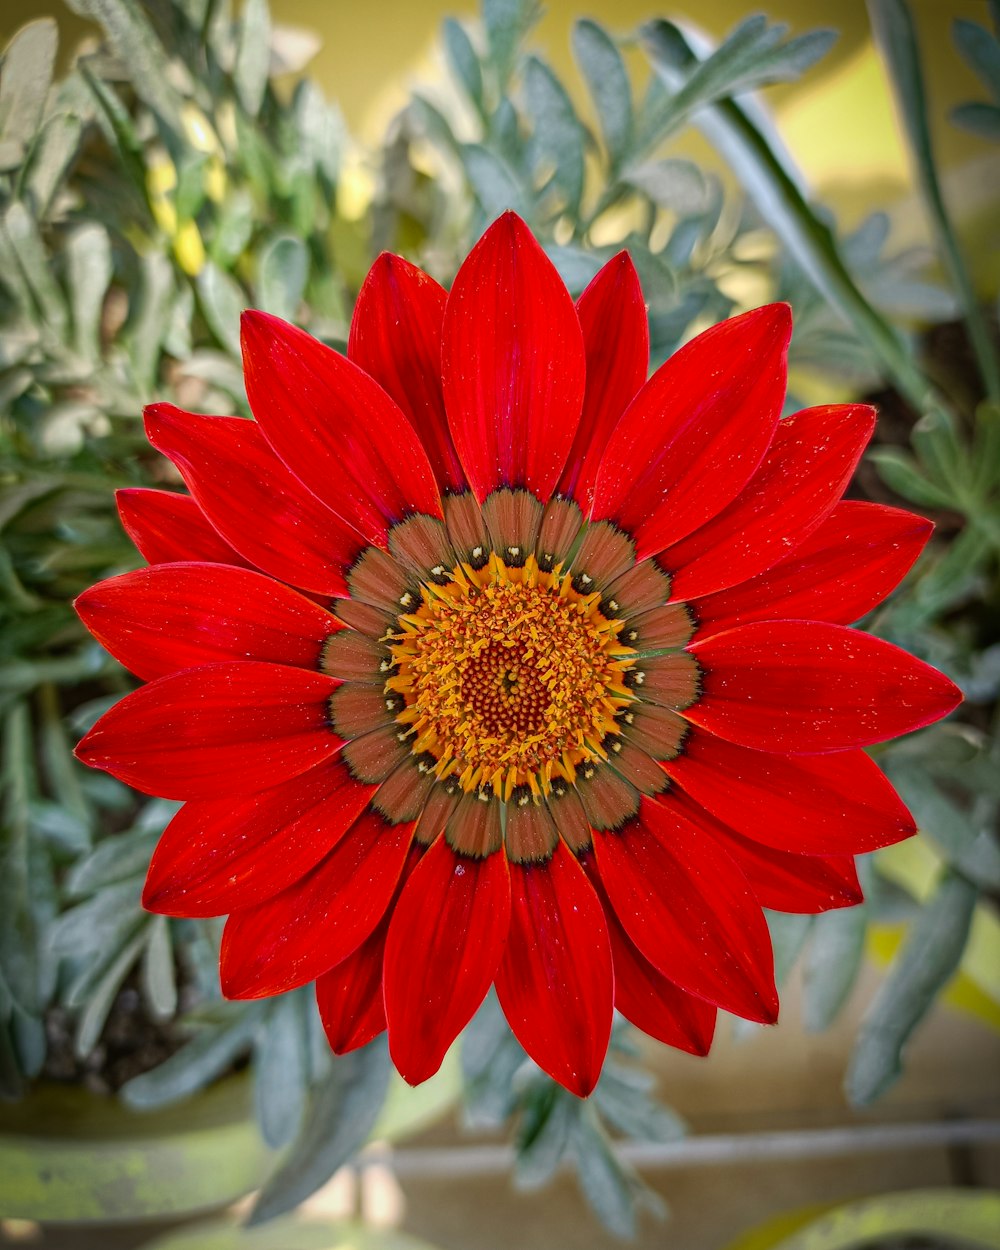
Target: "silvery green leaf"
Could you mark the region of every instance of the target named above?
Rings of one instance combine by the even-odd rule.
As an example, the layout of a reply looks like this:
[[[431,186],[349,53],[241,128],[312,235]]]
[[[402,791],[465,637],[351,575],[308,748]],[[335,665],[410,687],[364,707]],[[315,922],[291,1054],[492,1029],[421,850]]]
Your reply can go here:
[[[816,1032],[824,1030],[836,1019],[856,980],[863,957],[867,924],[867,907],[860,905],[826,912],[813,917],[810,940],[804,962],[803,1013],[806,1030]]]
[[[541,1083],[523,1108],[513,1176],[516,1187],[524,1192],[534,1190],[548,1184],[563,1161],[570,1144],[573,1127],[579,1112],[580,1103],[552,1082]]]
[[[343,119],[335,106],[327,102],[316,85],[311,80],[303,80],[296,88],[293,98],[293,111],[306,151],[317,168],[332,183],[337,179],[346,139],[346,129]]]
[[[88,822],[59,803],[35,799],[30,806],[31,826],[35,834],[62,851],[77,855],[90,848],[90,830]]]
[[[242,371],[237,362],[230,356],[218,351],[203,349],[195,352],[185,363],[184,370],[186,375],[203,380],[237,398],[245,398],[245,389]]]
[[[906,136],[914,158],[917,182],[932,225],[944,267],[959,296],[971,346],[988,397],[1000,401],[1000,357],[981,311],[966,263],[953,228],[940,183],[932,142],[924,80],[915,26],[911,12],[903,0],[870,0],[868,8],[875,43],[885,63]]]
[[[30,1013],[36,1006],[38,983],[37,934],[30,904],[30,868],[29,811],[34,773],[31,742],[32,726],[27,704],[19,701],[5,709],[3,721],[2,759],[3,807],[0,822],[0,974],[12,999]]]
[[[253,197],[245,187],[232,187],[219,209],[210,248],[212,259],[223,269],[230,268],[247,247],[255,226],[256,210]]]
[[[958,603],[977,592],[978,585],[994,555],[994,544],[988,532],[978,525],[967,525],[942,555],[933,562],[916,585],[914,595],[917,604],[937,614]]]
[[[14,201],[8,208],[0,225],[5,245],[3,251],[10,256],[10,261],[4,255],[4,263],[13,263],[23,278],[38,312],[50,330],[60,338],[64,335],[68,320],[68,314],[63,294],[54,278],[48,256],[36,222],[22,203]]]
[[[140,904],[142,878],[134,876],[127,879],[119,879],[103,887],[88,900],[71,908],[60,915],[51,935],[51,944],[58,953],[76,959],[92,952],[99,953],[116,948],[129,934],[134,922],[143,916]]]
[[[93,820],[92,807],[82,788],[83,773],[73,755],[57,699],[51,687],[46,687],[42,693],[42,716],[40,728],[40,755],[54,798],[60,807],[88,830],[86,845],[89,846],[89,829]]]
[[[142,1110],[150,1110],[170,1105],[190,1096],[227,1072],[235,1060],[249,1048],[263,1011],[261,1004],[228,1005],[226,1022],[214,1027],[206,1028],[157,1067],[127,1082],[120,1091],[120,1097],[131,1107]]]
[[[991,829],[977,827],[963,810],[945,794],[925,768],[913,763],[896,762],[890,759],[886,771],[923,832],[941,849],[948,863],[985,890],[1000,890],[1000,847]]]
[[[594,1103],[606,1121],[615,1129],[638,1141],[655,1142],[669,1142],[679,1140],[686,1135],[687,1127],[682,1119],[670,1109],[657,1103],[653,1093],[655,1079],[649,1072],[608,1059],[593,1097]]]
[[[700,216],[709,211],[715,201],[717,193],[709,180],[697,165],[690,161],[679,159],[664,159],[626,170],[622,175],[625,181],[647,194],[658,206],[669,210],[683,218]]]
[[[104,227],[95,222],[89,222],[75,229],[66,241],[67,272],[73,323],[73,349],[83,358],[95,364],[101,359],[100,324],[104,301],[112,276],[112,263],[110,237]]]
[[[901,1053],[908,1039],[959,965],[966,943],[979,891],[962,876],[949,872],[942,878],[934,894],[927,900],[861,1023],[846,1077],[846,1094],[855,1106],[872,1102],[891,1085],[901,1072]]]
[[[294,320],[304,295],[309,271],[309,254],[305,243],[293,235],[280,235],[266,243],[259,256],[256,290],[257,306],[286,320]]]
[[[512,1088],[516,1073],[526,1063],[524,1052],[512,1034],[492,990],[462,1035],[460,1052],[464,1089],[463,1121],[467,1127],[475,1129],[498,1129],[512,1112],[515,1100]]]
[[[773,228],[787,251],[812,284],[846,319],[859,337],[891,373],[899,388],[922,412],[931,398],[926,380],[918,373],[896,330],[864,298],[843,261],[828,223],[819,218],[807,204],[801,183],[786,155],[775,149],[750,107],[724,98],[698,110],[697,123],[745,187],[762,218]],[[660,96],[674,101],[695,73],[698,60],[682,32],[671,23],[660,21],[643,28],[643,43],[664,86]]]
[[[667,1211],[661,1199],[641,1181],[637,1174],[616,1155],[591,1103],[585,1103],[574,1123],[574,1150],[580,1190],[604,1226],[618,1237],[634,1238],[637,1227],[637,1207],[641,1204],[661,1219]]]
[[[190,286],[184,285],[178,289],[172,304],[162,345],[165,352],[178,360],[185,361],[190,357],[192,350],[192,317],[194,309],[194,295]]]
[[[984,102],[971,102],[956,107],[950,114],[952,121],[961,128],[990,140],[1000,140],[1000,107]]]
[[[141,980],[143,995],[155,1020],[169,1020],[177,1010],[178,996],[170,922],[165,916],[155,915],[146,927],[146,937],[141,966]]]
[[[184,133],[181,118],[182,99],[173,84],[183,71],[176,61],[172,63],[142,7],[127,0],[66,0],[69,7],[79,15],[94,21],[105,30],[113,47],[128,69],[129,79],[139,97],[160,119],[166,126],[178,134]]]
[[[155,250],[144,254],[141,261],[141,280],[137,305],[126,332],[126,340],[137,382],[145,395],[152,390],[160,359],[162,342],[168,323],[169,310],[174,291],[173,269],[167,257]]]
[[[254,1045],[254,1098],[256,1118],[265,1142],[274,1149],[285,1146],[294,1138],[300,1127],[305,1110],[308,1085],[308,1041],[301,993],[295,992],[278,997],[271,1003],[266,1018],[261,1022]]]
[[[232,277],[213,262],[209,260],[198,275],[196,283],[200,303],[207,322],[218,340],[238,360],[240,353],[240,316],[247,303],[247,299],[241,287]]]
[[[30,201],[37,216],[42,219],[49,213],[54,199],[79,149],[83,130],[83,122],[79,115],[60,111],[47,118],[33,146],[25,174],[25,198]]]
[[[523,162],[524,152],[518,113],[508,96],[502,96],[490,119],[489,126],[493,149],[515,168]]]
[[[322,1185],[357,1152],[368,1138],[384,1101],[391,1069],[384,1037],[380,1037],[365,1047],[334,1060],[328,1078],[315,1088],[300,1133],[280,1167],[264,1186],[251,1214],[249,1224],[255,1225],[292,1209]]]
[[[920,472],[911,456],[890,448],[874,448],[868,454],[868,458],[876,467],[880,476],[889,487],[908,500],[931,508],[952,507],[953,500],[948,492],[931,481]]]
[[[4,50],[0,72],[0,136],[7,142],[19,143],[25,150],[34,138],[40,125],[51,81],[58,42],[58,28],[54,18],[46,17],[30,22],[17,31]]]
[[[959,53],[993,96],[995,101],[1000,105],[1000,43],[987,29],[975,22],[959,18],[953,24],[953,37]]]
[[[507,164],[480,144],[466,144],[461,146],[461,156],[468,180],[487,218],[492,220],[511,208],[524,218],[528,216],[526,196],[515,175]]]
[[[503,92],[512,71],[517,50],[521,40],[536,19],[539,7],[534,0],[483,0],[482,7],[483,22],[487,33],[490,60],[499,90]]]
[[[79,1060],[87,1057],[97,1043],[123,982],[137,959],[145,941],[145,933],[138,933],[120,951],[88,994],[86,1003],[78,1021],[74,1039],[74,1051]]]
[[[418,130],[441,150],[452,155],[464,156],[462,146],[444,115],[435,105],[418,93],[414,93],[408,107],[408,111]]]
[[[704,60],[689,62],[685,55],[686,38],[674,24],[655,20],[642,27],[639,35],[658,72],[662,72],[666,92],[647,97],[653,108],[644,110],[642,148],[647,148],[678,128],[695,110],[715,101],[746,93],[769,83],[794,80],[827,52],[836,38],[835,31],[817,30],[782,43],[787,27],[780,25],[769,26],[761,14],[742,21]]]
[[[633,116],[632,92],[628,72],[617,45],[599,24],[587,18],[575,22],[572,35],[573,52],[592,97],[610,159],[611,170],[615,171],[626,157],[632,138]]]
[[[267,86],[270,62],[271,23],[267,0],[247,0],[243,5],[234,71],[234,80],[240,101],[250,115],[255,118],[262,105]]]
[[[445,53],[453,75],[461,84],[467,96],[479,112],[483,113],[483,86],[482,73],[478,56],[463,25],[453,18],[445,18],[442,29]]]
[[[578,212],[584,184],[584,131],[567,92],[548,66],[532,55],[526,62],[524,82],[526,98],[533,125],[533,149],[544,165],[551,165],[554,170],[552,181],[561,193],[564,208],[574,215]]]

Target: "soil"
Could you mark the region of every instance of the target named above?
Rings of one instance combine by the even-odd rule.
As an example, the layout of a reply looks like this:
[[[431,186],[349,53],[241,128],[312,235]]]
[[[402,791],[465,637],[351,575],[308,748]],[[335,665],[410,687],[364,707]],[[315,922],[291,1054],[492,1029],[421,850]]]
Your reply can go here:
[[[46,1018],[47,1056],[40,1076],[43,1080],[79,1084],[97,1094],[111,1095],[132,1078],[157,1067],[173,1054],[186,1040],[178,1029],[175,1021],[158,1021],[152,1018],[134,981],[128,980],[119,992],[97,1046],[82,1060],[73,1052],[74,1020],[70,1013],[59,1007],[50,1008]]]

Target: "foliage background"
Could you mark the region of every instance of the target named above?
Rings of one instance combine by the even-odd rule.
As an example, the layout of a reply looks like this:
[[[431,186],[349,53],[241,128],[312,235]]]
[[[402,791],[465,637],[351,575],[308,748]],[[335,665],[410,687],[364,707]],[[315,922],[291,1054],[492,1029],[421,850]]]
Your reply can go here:
[[[845,1079],[851,1101],[869,1103],[895,1079],[906,1040],[963,960],[988,1010],[996,919],[985,900],[999,889],[996,699],[999,680],[997,561],[1000,539],[1000,392],[994,314],[980,305],[942,201],[907,6],[898,0],[871,5],[938,244],[938,263],[920,251],[892,252],[886,216],[877,213],[843,235],[827,209],[810,205],[804,182],[751,91],[805,74],[832,46],[827,32],[794,35],[755,17],[744,22],[714,51],[669,22],[649,22],[619,45],[596,22],[575,24],[571,49],[585,92],[568,86],[533,48],[534,7],[526,0],[486,0],[479,22],[446,21],[440,33],[450,88],[416,89],[375,146],[357,147],[339,114],[297,64],[296,42],[274,29],[264,0],[249,0],[238,19],[208,0],[73,0],[72,8],[104,32],[57,74],[55,25],[35,21],[7,48],[0,76],[0,441],[4,494],[0,515],[4,828],[0,851],[0,1079],[12,1097],[39,1076],[82,1080],[147,1108],[186,1097],[252,1054],[258,1117],[266,1140],[293,1153],[262,1194],[257,1219],[289,1208],[365,1139],[385,1093],[389,1070],[381,1043],[336,1063],[327,1054],[307,990],[263,1004],[221,1003],[215,977],[217,925],[145,916],[137,900],[152,846],[174,808],[75,766],[70,745],[131,681],[79,628],[68,602],[88,583],[137,563],[112,508],[116,486],[176,483],[141,438],[140,407],[156,396],[202,411],[247,411],[238,365],[237,312],[249,303],[293,319],[342,347],[354,292],[380,248],[404,252],[446,281],[487,221],[508,206],[527,217],[575,292],[618,247],[629,246],[649,300],[654,365],[696,329],[744,304],[787,297],[796,311],[791,411],[820,394],[880,396],[884,419],[860,486],[871,497],[913,505],[938,520],[938,538],[913,579],[868,625],[947,670],[967,692],[962,717],[879,753],[922,825],[919,841],[865,861],[866,905],[817,918],[771,916],[780,968],[805,960],[805,1020],[820,1029],[836,1018],[860,968],[869,924],[905,923],[907,936],[861,1027]],[[585,1194],[613,1230],[628,1233],[650,1193],[612,1151],[613,1134],[664,1141],[684,1128],[661,1104],[624,1028],[594,1101],[580,1105],[529,1066],[490,1001],[468,1032],[462,1054],[467,1122],[513,1131],[521,1181],[537,1185],[570,1156]],[[959,51],[982,79],[979,95],[951,120],[995,140],[1000,132],[1000,47],[987,27],[964,21],[953,32]],[[722,154],[725,178],[689,158],[692,125]]]

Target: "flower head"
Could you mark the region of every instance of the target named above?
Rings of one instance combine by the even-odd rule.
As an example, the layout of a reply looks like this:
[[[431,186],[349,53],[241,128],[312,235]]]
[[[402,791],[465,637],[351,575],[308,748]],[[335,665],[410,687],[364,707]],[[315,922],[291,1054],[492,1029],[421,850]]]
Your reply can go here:
[[[493,984],[513,1031],[539,1066],[581,1096],[596,1084],[615,1008],[652,1036],[697,1054],[709,1050],[718,1007],[756,1021],[774,1021],[778,1008],[764,907],[812,913],[861,899],[852,857],[911,835],[911,818],[863,747],[931,723],[959,701],[949,680],[893,645],[848,627],[893,589],[928,539],[929,523],[896,509],[840,499],[874,426],[873,410],[858,404],[812,408],[781,420],[790,312],[778,304],[732,318],[692,340],[647,380],[648,338],[643,296],[627,253],[610,260],[575,304],[526,226],[510,213],[491,226],[460,269],[450,293],[394,255],[378,259],[359,296],[345,357],[275,317],[247,312],[243,328],[246,385],[255,420],[193,415],[161,403],[146,411],[149,441],[176,464],[191,494],[126,489],[119,497],[123,523],[151,567],[104,581],[81,596],[77,610],[93,634],[146,684],[109,710],[78,747],[80,757],[146,792],[186,801],[163,835],[148,872],[145,906],[173,916],[228,915],[220,954],[226,995],[258,998],[313,982],[332,1048],[345,1052],[387,1029],[394,1063],[411,1083],[429,1077]]]

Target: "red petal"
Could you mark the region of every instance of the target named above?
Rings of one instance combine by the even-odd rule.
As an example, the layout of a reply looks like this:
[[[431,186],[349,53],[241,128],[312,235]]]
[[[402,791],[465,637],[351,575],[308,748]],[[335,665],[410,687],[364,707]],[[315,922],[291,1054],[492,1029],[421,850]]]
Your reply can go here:
[[[571,1092],[585,1098],[597,1083],[608,1045],[613,1013],[613,970],[610,944],[603,910],[578,861],[561,841],[546,864],[510,864],[512,907],[508,943],[495,980],[500,1004],[515,1035],[536,1064]]]
[[[447,293],[436,281],[403,258],[384,252],[376,259],[361,288],[353,313],[347,350],[348,358],[378,382],[409,419],[425,448],[441,492],[465,490],[466,480],[448,428],[441,383],[441,349],[443,317]]]
[[[178,670],[219,661],[250,659],[317,669],[325,639],[341,627],[335,617],[295,591],[255,571],[216,564],[163,564],[129,573],[96,584],[78,597],[74,606],[86,627],[111,654],[138,676],[148,681]]]
[[[622,251],[605,264],[578,299],[576,306],[583,334],[586,357],[586,383],[581,420],[557,492],[575,497],[586,515],[590,509],[598,467],[611,434],[621,416],[648,377],[649,338],[646,308],[638,276],[628,253]]]
[[[334,759],[274,788],[251,796],[187,802],[168,825],[152,857],[145,884],[142,904],[150,911],[181,917],[215,916],[257,905],[305,876],[334,846],[363,811],[376,787],[356,782],[342,763]]]
[[[671,573],[671,599],[691,599],[732,586],[771,567],[817,527],[834,506],[846,488],[874,428],[875,414],[871,407],[858,405],[821,407],[805,410],[780,422],[762,464],[740,495],[719,515],[659,556],[657,562]]]
[[[699,600],[696,609],[700,636],[752,621],[778,618],[815,619],[846,625],[858,620],[885,598],[909,570],[929,538],[934,526],[926,519],[904,511],[866,502],[841,501],[826,520],[790,555],[765,573],[737,587]]]
[[[689,821],[724,848],[742,870],[754,891],[761,906],[784,912],[811,914],[861,903],[863,896],[853,858],[849,856],[822,856],[797,854],[768,847],[745,838],[716,820],[683,793],[673,795],[673,802]]]
[[[834,751],[873,744],[925,726],[950,713],[962,699],[959,689],[940,672],[886,641],[844,626],[808,621],[770,621],[741,626],[690,645],[702,670],[702,696],[682,714],[689,720],[739,745],[792,754]]]
[[[375,929],[394,893],[412,837],[413,823],[392,825],[370,808],[317,867],[294,885],[259,906],[232,913],[224,929],[220,957],[220,970],[223,992],[228,998],[257,998],[285,992],[316,979],[352,954]]]
[[[662,550],[721,512],[747,483],[763,457],[774,434],[785,391],[786,354],[791,328],[789,308],[777,303],[731,319],[705,331],[670,358],[642,388],[618,424],[605,451],[597,477],[593,520],[609,519],[635,537],[639,559]]]
[[[615,1008],[639,1029],[662,1042],[696,1055],[706,1055],[710,1050],[718,1012],[714,1006],[681,990],[658,971],[639,951],[619,921],[607,897],[592,855],[588,853],[582,860],[588,876],[604,906],[613,956],[615,983]]]
[[[333,755],[342,744],[329,726],[326,704],[339,682],[322,674],[275,664],[250,662],[208,665],[163,677],[129,694],[103,715],[76,748],[76,756],[91,767],[101,768],[143,792],[174,799],[199,799],[259,791],[298,775]]]
[[[498,486],[525,487],[546,502],[558,482],[580,421],[585,379],[585,358],[581,329],[572,300],[553,266],[521,219],[509,211],[490,226],[458,271],[445,311],[442,364],[445,401],[452,435],[472,489],[481,501]]]
[[[853,858],[847,857],[831,857],[798,855],[778,851],[732,834],[726,838],[718,837],[721,843],[743,870],[761,905],[770,909],[790,913],[813,914],[833,909],[854,906],[863,901],[863,895]]]
[[[372,933],[353,954],[316,980],[317,1005],[329,1044],[335,1054],[342,1055],[366,1045],[387,1028],[382,985],[385,942],[391,908]]]
[[[389,925],[396,905],[393,901],[372,933],[353,954],[316,980],[317,1005],[329,1044],[335,1053],[343,1054],[365,1045],[387,1028],[383,991],[384,954]],[[403,885],[421,858],[424,848],[415,843],[410,848],[396,891],[397,900]]]
[[[321,594],[346,595],[345,570],[351,566],[364,542],[347,528],[292,475],[270,449],[255,423],[238,418],[193,415],[165,403],[146,408],[146,431],[150,442],[176,465],[201,508],[217,530],[253,564],[280,579]]]
[[[252,410],[269,444],[294,474],[334,512],[372,543],[384,545],[389,526],[414,511],[441,517],[440,499],[432,468],[417,433],[397,405],[376,382],[351,361],[291,324],[259,311],[247,311],[242,316],[243,357],[247,391]]]
[[[191,496],[176,492],[137,488],[126,488],[116,491],[116,502],[124,529],[143,557],[152,565],[182,561],[200,561],[250,567],[249,562],[235,551],[210,524],[199,506]]]
[[[481,1004],[494,978],[508,933],[510,918],[510,882],[505,855],[500,851],[479,859],[457,855],[441,836],[432,844],[402,892],[390,923],[385,957],[384,990],[391,1059],[401,1075],[413,1086],[436,1073],[448,1049]]]
[[[617,916],[634,943],[664,976],[686,991],[745,1018],[770,1023],[777,1018],[778,1007],[769,934],[761,909],[742,871],[714,839],[692,823],[668,798],[664,803],[643,798],[639,815],[620,832],[595,835],[597,867]]]
[[[917,831],[911,816],[877,765],[863,751],[855,750],[819,755],[789,757],[746,749],[696,729],[686,738],[682,754],[661,766],[690,796],[724,823],[745,836],[777,849],[812,855],[849,855],[865,853],[901,840]]]

